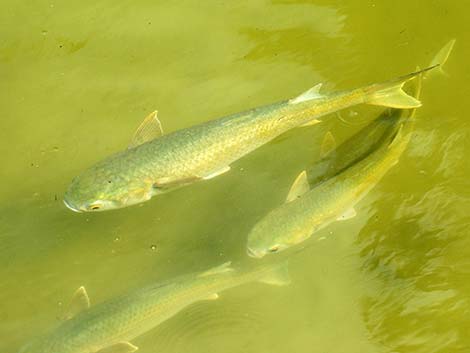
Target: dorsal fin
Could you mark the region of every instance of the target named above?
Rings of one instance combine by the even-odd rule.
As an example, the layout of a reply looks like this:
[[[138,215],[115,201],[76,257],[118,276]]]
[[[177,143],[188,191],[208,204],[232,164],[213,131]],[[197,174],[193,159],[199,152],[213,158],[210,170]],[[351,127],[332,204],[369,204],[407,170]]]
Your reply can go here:
[[[321,98],[324,96],[320,94],[320,90],[322,86],[322,83],[320,83],[306,91],[300,95],[290,100],[289,99],[289,104],[296,104],[310,100]]]
[[[128,147],[130,149],[150,141],[163,135],[163,131],[161,123],[157,116],[158,112],[155,111],[148,115],[137,129]]]
[[[198,277],[203,277],[211,275],[217,274],[234,271],[233,268],[229,267],[231,266],[231,261],[230,261],[221,265],[210,269],[206,271],[199,274]]]
[[[72,298],[62,318],[64,320],[68,320],[72,318],[82,311],[89,309],[90,305],[90,301],[88,295],[84,286],[82,286],[77,289]]]
[[[298,198],[310,190],[309,183],[308,183],[306,171],[302,171],[297,177],[291,187],[289,191],[288,195],[286,199],[286,202],[290,202]]]
[[[330,131],[328,131],[325,135],[321,145],[320,158],[324,158],[330,154],[330,153],[336,149],[336,141],[334,137]]]

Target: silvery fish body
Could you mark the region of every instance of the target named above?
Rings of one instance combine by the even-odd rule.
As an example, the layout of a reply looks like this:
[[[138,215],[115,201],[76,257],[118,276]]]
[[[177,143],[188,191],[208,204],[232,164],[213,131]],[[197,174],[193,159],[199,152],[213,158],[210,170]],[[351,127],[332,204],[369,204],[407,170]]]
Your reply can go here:
[[[337,220],[347,219],[355,215],[354,206],[373,188],[392,166],[396,164],[405,144],[395,141],[399,146],[387,150],[388,146],[382,147],[363,160],[350,167],[345,171],[319,184],[312,189],[271,211],[257,223],[249,234],[247,247],[249,255],[253,257],[262,257],[268,253],[278,252],[308,239],[312,234]],[[297,180],[301,180],[308,185],[306,174],[301,174]]]
[[[183,276],[176,279],[153,285],[96,305],[80,312],[75,316],[65,321],[48,335],[42,337],[25,346],[20,352],[25,353],[93,353],[102,351],[125,353],[134,351],[138,348],[128,342],[138,336],[150,330],[191,304],[203,300],[211,300],[219,298],[217,294],[224,290],[252,281],[258,281],[276,285],[289,284],[286,262],[280,264],[268,266],[259,266],[253,270],[243,271],[236,271],[229,267],[228,263],[203,273]]]
[[[296,98],[239,113],[167,134],[162,134],[161,125],[156,117],[156,113],[146,118],[136,134],[130,148],[107,158],[91,167],[73,180],[64,197],[65,205],[76,212],[100,211],[124,207],[145,201],[157,194],[200,180],[209,179],[228,171],[233,162],[292,128],[318,122],[317,118],[344,108],[363,103],[404,108],[415,108],[421,105],[419,101],[408,95],[401,89],[405,82],[415,77],[418,73],[414,73],[385,83],[375,84],[361,88],[329,94],[320,94],[318,85]]]
[[[390,116],[390,125],[382,125],[387,115],[382,115],[369,126],[354,136],[343,145],[338,148],[338,157],[325,157],[317,167],[312,169],[315,173],[310,184],[305,170],[299,175],[291,188],[285,203],[271,211],[256,224],[248,235],[247,251],[250,256],[259,258],[271,253],[279,252],[304,241],[317,231],[337,220],[345,220],[355,216],[354,207],[380,180],[396,163],[409,142],[414,126],[414,109],[407,112],[395,110]],[[419,81],[415,94],[419,97],[421,85]],[[368,141],[359,141],[358,138],[373,138]]]
[[[410,110],[402,110],[394,109],[385,111],[377,118],[338,146],[331,150],[326,154],[310,168],[307,171],[309,184],[312,188],[321,183],[337,175],[364,158],[379,147],[384,141],[389,140],[392,134],[396,133],[399,126],[398,121],[405,119],[409,116]]]

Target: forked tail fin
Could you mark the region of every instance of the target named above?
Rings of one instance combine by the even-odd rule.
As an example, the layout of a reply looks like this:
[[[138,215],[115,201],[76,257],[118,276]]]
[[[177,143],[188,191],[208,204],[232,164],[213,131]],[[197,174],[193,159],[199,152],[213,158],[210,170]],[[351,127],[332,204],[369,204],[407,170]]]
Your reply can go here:
[[[372,85],[364,88],[366,94],[365,103],[368,104],[383,106],[401,109],[411,109],[421,107],[421,102],[417,99],[407,94],[402,88],[406,82],[427,71],[439,66],[439,64],[427,68],[395,79],[387,82]]]
[[[456,41],[456,39],[452,39],[444,45],[434,57],[430,65],[431,66],[439,64],[439,68],[436,70],[431,71],[427,76],[429,76],[433,72],[438,72],[444,75],[447,75],[445,71],[443,69],[444,64],[446,63],[451,53]]]

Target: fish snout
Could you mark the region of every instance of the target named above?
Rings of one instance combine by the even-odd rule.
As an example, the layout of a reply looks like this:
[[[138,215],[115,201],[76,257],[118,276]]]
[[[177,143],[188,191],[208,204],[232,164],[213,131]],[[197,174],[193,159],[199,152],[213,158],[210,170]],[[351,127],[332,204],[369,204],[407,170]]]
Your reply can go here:
[[[79,213],[83,212],[78,208],[77,208],[68,201],[67,200],[65,197],[63,201],[65,205],[65,206],[69,209],[75,212]]]

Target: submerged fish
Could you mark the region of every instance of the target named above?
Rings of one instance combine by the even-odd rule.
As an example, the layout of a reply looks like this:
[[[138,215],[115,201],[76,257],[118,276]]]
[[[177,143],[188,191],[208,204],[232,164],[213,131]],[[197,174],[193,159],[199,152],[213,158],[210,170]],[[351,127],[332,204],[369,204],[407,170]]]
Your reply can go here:
[[[31,342],[21,349],[19,353],[132,353],[138,348],[128,341],[147,332],[191,304],[203,300],[216,300],[219,292],[251,281],[257,281],[275,285],[285,285],[289,283],[289,277],[287,271],[287,261],[279,264],[261,266],[249,271],[236,271],[227,263],[202,273],[183,276],[169,281],[153,285],[96,305],[89,308],[89,300],[84,287],[79,288],[72,301],[70,315],[66,315],[64,322],[49,334]]]
[[[376,150],[370,143],[366,142],[363,147],[358,147],[356,151],[349,151],[345,158],[339,160],[339,164],[333,165],[333,169],[325,172],[325,176],[330,176],[338,171],[336,175],[322,182],[323,178],[316,177],[316,186],[311,188],[305,171],[301,172],[290,189],[285,203],[269,213],[258,222],[249,233],[247,245],[247,252],[252,257],[260,258],[269,253],[276,253],[295,245],[309,238],[312,234],[337,220],[344,220],[354,217],[356,213],[354,207],[380,180],[396,163],[409,142],[414,125],[414,110],[407,114],[393,112],[395,125],[385,130],[381,136],[385,139]],[[416,97],[419,97],[420,83],[417,88]],[[376,133],[382,131],[376,127],[372,132]],[[367,135],[364,133],[358,133],[359,138]],[[360,145],[362,141],[353,140]],[[345,146],[351,145],[351,140]],[[377,122],[383,119],[381,116]]]
[[[418,100],[406,94],[402,89],[403,84],[420,73],[416,72],[384,83],[374,84],[361,88],[327,94],[320,93],[320,84],[293,99],[257,108],[163,135],[160,122],[154,112],[147,117],[137,131],[129,149],[111,156],[91,167],[73,180],[64,197],[64,204],[72,210],[79,212],[108,210],[125,207],[148,200],[153,196],[199,180],[210,179],[230,170],[230,164],[257,148],[292,128],[317,123],[319,117],[351,106],[364,103],[399,108],[415,108],[421,105]]]
[[[311,188],[335,176],[366,157],[370,153],[378,148],[383,141],[389,139],[397,130],[399,126],[397,122],[409,116],[410,110],[392,109],[394,110],[386,110],[370,123],[338,146],[337,147],[330,131],[325,135],[321,150],[321,159],[312,166],[308,171],[308,181]],[[329,144],[329,148],[324,146]]]

